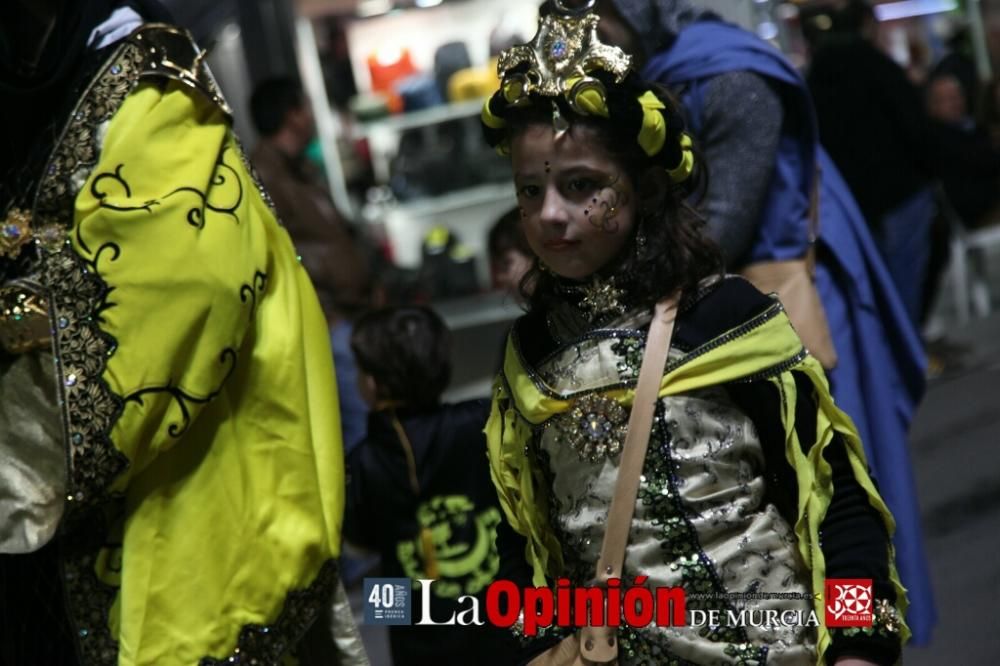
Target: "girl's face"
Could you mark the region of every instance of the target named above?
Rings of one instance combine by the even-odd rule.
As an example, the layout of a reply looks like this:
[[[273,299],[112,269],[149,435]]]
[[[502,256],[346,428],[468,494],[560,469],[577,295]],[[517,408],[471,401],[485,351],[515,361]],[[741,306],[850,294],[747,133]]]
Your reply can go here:
[[[533,251],[551,271],[565,278],[582,280],[596,272],[618,256],[631,238],[636,215],[634,186],[624,170],[596,141],[586,139],[590,131],[582,128],[565,132],[557,139],[551,126],[536,123],[511,137],[511,153],[515,184],[526,238]]]

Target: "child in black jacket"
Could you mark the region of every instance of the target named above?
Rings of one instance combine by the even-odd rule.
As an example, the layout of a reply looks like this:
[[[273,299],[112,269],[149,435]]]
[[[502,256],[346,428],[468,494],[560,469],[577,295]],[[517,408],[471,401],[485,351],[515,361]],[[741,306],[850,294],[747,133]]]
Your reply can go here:
[[[495,578],[499,564],[494,531],[501,518],[497,496],[489,477],[483,428],[490,408],[485,400],[443,405],[439,400],[450,379],[450,334],[442,320],[427,307],[402,307],[377,310],[362,317],[355,325],[351,343],[359,368],[362,393],[372,406],[366,439],[349,455],[344,535],[352,544],[377,551],[382,556],[382,576],[413,579],[412,623],[421,619],[423,589],[416,580],[432,578],[430,608],[432,620],[442,623],[471,607],[471,600],[458,601],[466,595],[478,598],[480,617],[484,622],[486,586]],[[395,666],[437,664],[512,664],[513,637],[487,623],[482,626],[390,626],[390,647]]]

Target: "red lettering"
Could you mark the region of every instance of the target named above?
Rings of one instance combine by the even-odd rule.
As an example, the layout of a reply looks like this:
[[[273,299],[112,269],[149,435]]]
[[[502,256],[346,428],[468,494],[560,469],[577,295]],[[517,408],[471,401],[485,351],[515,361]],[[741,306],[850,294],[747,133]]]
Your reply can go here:
[[[629,588],[624,594],[624,607],[623,611],[626,623],[633,627],[646,627],[653,621],[654,613],[654,602],[652,592],[647,588],[638,584],[637,580],[637,585]]]
[[[561,627],[567,627],[571,626],[571,604],[570,581],[566,578],[561,578],[557,580],[556,616],[556,624]]]
[[[657,587],[656,592],[656,625],[661,626],[686,626],[686,595],[683,587]]]
[[[604,626],[604,613],[605,607],[603,589],[598,587],[589,588],[574,588],[574,625],[578,627],[587,626]]]
[[[521,604],[519,588],[511,580],[499,580],[490,584],[487,589],[486,604],[487,617],[493,625],[504,628],[508,628],[514,625],[518,618]],[[502,610],[500,606],[501,595],[505,595],[507,600],[506,610]]]
[[[606,619],[607,626],[619,627],[621,623],[621,592],[620,588],[621,582],[619,578],[610,578],[607,582]]]
[[[553,598],[552,589],[545,587],[538,588],[526,588],[524,594],[524,632],[526,636],[536,636],[538,626],[546,627],[551,625],[553,620]]]

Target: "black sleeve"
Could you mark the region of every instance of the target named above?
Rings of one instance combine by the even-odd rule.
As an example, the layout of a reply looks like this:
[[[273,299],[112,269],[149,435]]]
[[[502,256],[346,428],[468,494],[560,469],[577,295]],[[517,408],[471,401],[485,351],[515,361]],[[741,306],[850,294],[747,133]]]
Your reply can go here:
[[[884,599],[894,604],[897,598],[889,577],[888,535],[880,515],[868,501],[867,494],[854,477],[842,440],[838,436],[823,454],[831,466],[834,490],[833,496],[820,530],[821,546],[826,563],[826,578],[860,578],[871,579],[874,600]],[[862,658],[888,666],[895,663],[900,653],[899,636],[890,635],[858,633],[851,635],[841,631],[832,630],[833,641],[826,654],[827,664],[833,664],[836,658],[847,656]]]
[[[889,575],[889,540],[881,516],[870,504],[864,490],[855,479],[842,438],[836,436],[823,453],[832,470],[833,495],[820,529],[820,539],[825,561],[827,578],[871,578],[873,597],[895,603],[896,597]],[[780,405],[777,389],[765,382],[730,385],[730,394],[743,411],[754,421],[765,457],[767,488],[766,498],[775,505],[788,522],[794,525],[797,517],[797,484],[794,472],[785,455],[783,428],[777,417]],[[851,656],[890,666],[898,659],[901,647],[898,635],[873,632],[848,633],[834,629],[831,633],[833,641],[826,654],[826,662],[831,665],[838,657]],[[813,388],[807,377],[796,375],[796,428],[804,453],[812,447],[816,430],[816,406]]]
[[[496,580],[511,580],[521,589],[532,586],[532,570],[525,557],[527,541],[525,537],[515,532],[504,518],[497,528],[497,547],[500,559],[500,564]],[[521,643],[516,663],[520,665],[526,664],[562,639],[558,636],[545,636],[532,639],[526,639]]]
[[[346,491],[344,517],[342,534],[344,539],[362,548],[376,550],[378,546],[375,534],[379,521],[371,519],[372,508],[366,500],[365,491],[367,483],[364,460],[365,450],[371,444],[365,439],[355,447],[345,462],[346,482]]]

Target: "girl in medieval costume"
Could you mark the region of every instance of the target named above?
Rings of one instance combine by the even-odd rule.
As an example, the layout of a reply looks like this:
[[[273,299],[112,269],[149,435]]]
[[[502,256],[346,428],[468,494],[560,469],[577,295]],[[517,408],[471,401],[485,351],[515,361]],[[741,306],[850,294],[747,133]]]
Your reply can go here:
[[[507,520],[498,537],[505,562],[501,574],[538,586],[550,586],[563,577],[578,587],[593,579],[627,447],[624,442],[651,323],[677,303],[674,333],[663,372],[655,368],[657,397],[620,573],[624,586],[645,575],[648,587],[677,586],[688,592],[687,609],[731,611],[770,609],[816,619],[792,625],[622,627],[616,639],[619,664],[773,663],[892,664],[908,631],[899,618],[907,600],[895,574],[890,537],[894,522],[869,477],[861,442],[850,420],[833,403],[822,367],[803,347],[780,304],[739,278],[722,276],[719,250],[701,234],[699,219],[681,203],[701,182],[701,161],[675,102],[663,91],[638,79],[625,54],[596,40],[597,17],[584,10],[571,11],[556,3],[531,43],[508,50],[500,58],[501,87],[484,106],[482,119],[487,140],[511,159],[524,232],[537,259],[522,284],[529,311],[511,331],[487,429],[491,470]],[[841,629],[827,625],[824,584],[826,578],[870,579],[874,613],[870,627]],[[547,649],[562,635],[555,629],[545,638],[526,641],[526,657]],[[733,593],[756,593],[758,600],[738,599]]]

